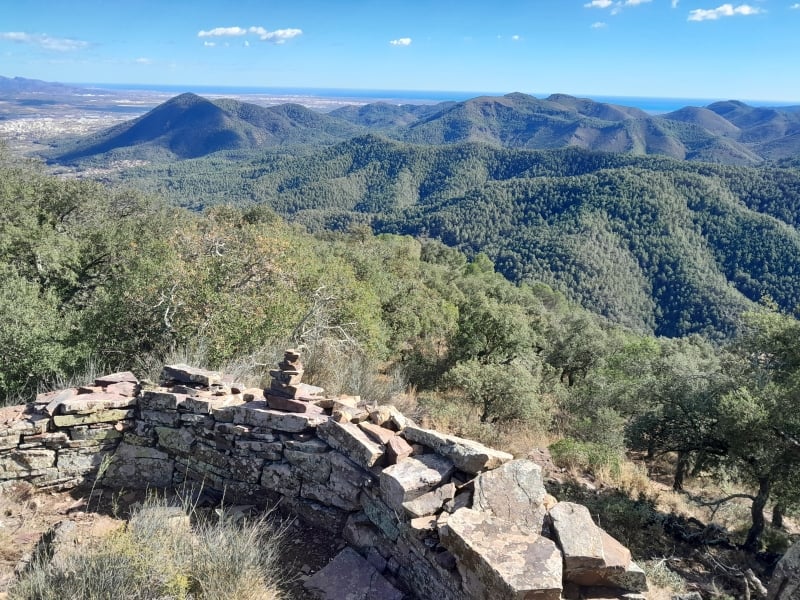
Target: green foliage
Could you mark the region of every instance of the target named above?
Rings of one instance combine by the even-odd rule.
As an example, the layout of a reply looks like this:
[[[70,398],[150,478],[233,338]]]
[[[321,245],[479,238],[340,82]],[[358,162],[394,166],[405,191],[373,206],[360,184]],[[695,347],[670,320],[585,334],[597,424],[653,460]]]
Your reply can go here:
[[[619,473],[621,465],[622,456],[619,448],[609,447],[601,443],[580,441],[570,438],[563,438],[548,447],[553,461],[557,466],[568,469],[596,474],[603,472]]]

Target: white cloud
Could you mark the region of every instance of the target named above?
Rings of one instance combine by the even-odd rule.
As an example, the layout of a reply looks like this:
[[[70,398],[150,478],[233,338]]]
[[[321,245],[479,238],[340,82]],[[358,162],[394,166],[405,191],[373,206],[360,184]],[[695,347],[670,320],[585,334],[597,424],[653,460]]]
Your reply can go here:
[[[511,38],[512,41],[520,41],[522,36],[514,34],[516,35],[512,35]]]
[[[134,60],[135,63],[140,64],[148,65],[153,63],[152,59],[151,59],[144,57],[139,57]]]
[[[794,10],[800,9],[800,3],[796,3],[792,5],[791,4],[790,9],[796,9]]]
[[[403,37],[405,38],[400,38],[392,40],[389,43],[394,46],[410,46],[412,42],[412,39],[408,37]]]
[[[671,0],[671,7],[674,9],[678,7],[679,1],[680,0]]]
[[[68,52],[82,49],[90,46],[89,42],[68,38],[59,38],[50,36],[46,34],[19,32],[0,32],[0,39],[21,43],[35,45],[47,50],[61,52]]]
[[[596,23],[592,23],[590,27],[593,29],[599,29],[606,28],[607,24],[604,22],[594,22]]]
[[[202,38],[205,37],[240,36],[246,35],[249,30],[236,26],[232,27],[217,27],[207,31],[203,30],[198,32],[197,36]]]
[[[296,28],[287,28],[270,31],[260,26],[252,26],[248,28],[234,26],[232,27],[218,27],[208,30],[202,30],[198,32],[197,36],[201,38],[216,37],[239,37],[247,35],[256,35],[260,40],[276,44],[283,44],[288,40],[303,34],[303,30]]]
[[[651,2],[653,0],[625,0],[624,5],[627,6],[635,6]]]
[[[591,0],[591,1],[582,5],[586,8],[610,9],[610,15],[617,15],[622,11],[624,7],[633,7],[652,2],[652,0]]]
[[[207,40],[203,42],[203,45],[206,47],[214,47],[217,45],[216,42],[208,41]]]
[[[591,2],[584,4],[584,7],[589,8],[600,8],[602,9],[610,7],[614,2],[611,0],[591,0]]]
[[[249,47],[250,46],[250,42],[247,40],[246,39],[243,43],[243,44],[245,47]]]
[[[695,21],[716,20],[723,17],[729,17],[738,15],[747,16],[763,13],[762,9],[745,4],[734,7],[732,4],[726,3],[714,9],[696,9],[690,11],[688,21]]]

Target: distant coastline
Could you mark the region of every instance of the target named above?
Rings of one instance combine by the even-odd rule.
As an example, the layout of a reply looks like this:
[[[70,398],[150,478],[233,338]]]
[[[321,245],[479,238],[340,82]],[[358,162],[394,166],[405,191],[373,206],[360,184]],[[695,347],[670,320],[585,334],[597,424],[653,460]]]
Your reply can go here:
[[[508,92],[463,91],[395,90],[343,89],[331,88],[310,88],[186,85],[80,83],[79,85],[100,90],[150,92],[175,95],[186,92],[212,96],[267,96],[275,98],[284,98],[288,101],[303,103],[303,99],[326,100],[334,100],[336,104],[350,103],[361,104],[382,101],[393,103],[427,104],[448,101],[462,101],[479,96],[499,96]],[[671,112],[687,106],[706,106],[714,102],[729,99],[725,98],[671,98],[616,96],[600,96],[580,94],[571,94],[580,97],[586,97],[599,102],[635,107],[652,114]],[[786,106],[792,104],[784,102],[748,100],[741,100],[752,106],[768,106],[773,107]],[[532,93],[539,98],[546,98],[550,93]]]

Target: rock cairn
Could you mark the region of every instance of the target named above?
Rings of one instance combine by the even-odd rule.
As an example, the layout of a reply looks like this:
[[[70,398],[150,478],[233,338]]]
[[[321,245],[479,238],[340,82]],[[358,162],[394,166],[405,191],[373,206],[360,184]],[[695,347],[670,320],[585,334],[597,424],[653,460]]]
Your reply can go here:
[[[304,371],[299,352],[294,349],[287,349],[284,354],[283,360],[278,363],[278,369],[270,370],[271,382],[269,387],[264,390],[264,396],[269,407],[273,409],[299,413],[309,413],[322,414],[323,408],[318,404],[323,398],[319,395],[323,393],[325,389],[305,384],[301,381]]]

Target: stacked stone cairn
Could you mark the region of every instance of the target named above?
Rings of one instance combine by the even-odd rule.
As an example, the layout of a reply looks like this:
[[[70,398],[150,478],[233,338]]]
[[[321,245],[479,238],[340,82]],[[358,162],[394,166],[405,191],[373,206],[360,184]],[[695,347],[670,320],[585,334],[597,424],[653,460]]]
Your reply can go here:
[[[0,487],[24,480],[44,490],[92,482],[102,461],[106,464],[100,484],[122,489],[198,485],[231,503],[280,506],[309,523],[342,538],[349,546],[305,582],[306,589],[319,599],[426,600],[558,600],[562,598],[641,598],[647,586],[644,574],[634,563],[628,550],[596,525],[585,506],[555,500],[545,489],[540,466],[470,440],[420,427],[392,406],[372,406],[354,396],[325,397],[323,389],[302,384],[303,367],[297,350],[287,350],[267,388],[246,388],[219,373],[177,364],[164,367],[159,385],[140,384],[132,374],[122,373],[95,380],[96,385],[43,395],[32,405],[2,409],[0,416]]]

